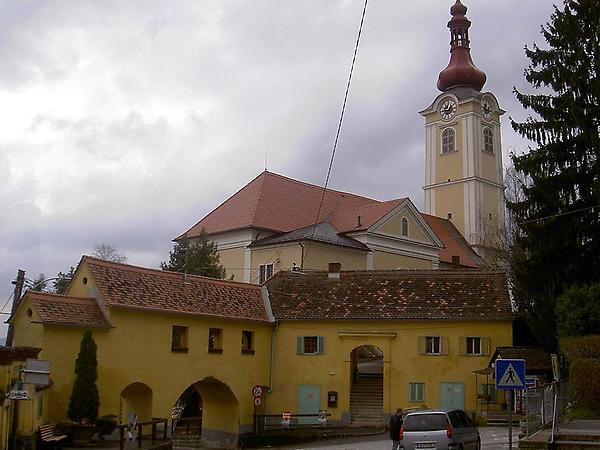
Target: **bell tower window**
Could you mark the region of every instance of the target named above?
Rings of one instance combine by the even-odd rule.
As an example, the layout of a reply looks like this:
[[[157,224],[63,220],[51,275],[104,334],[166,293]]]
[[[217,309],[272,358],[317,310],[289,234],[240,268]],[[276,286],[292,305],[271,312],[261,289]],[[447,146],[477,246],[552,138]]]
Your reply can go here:
[[[456,131],[452,128],[447,128],[442,131],[441,137],[441,153],[446,154],[451,153],[456,151]]]
[[[483,150],[488,153],[494,153],[494,145],[493,141],[494,135],[492,129],[486,126],[483,130]]]
[[[405,237],[409,236],[408,235],[408,226],[409,228],[408,220],[405,216],[401,221],[401,235]]]

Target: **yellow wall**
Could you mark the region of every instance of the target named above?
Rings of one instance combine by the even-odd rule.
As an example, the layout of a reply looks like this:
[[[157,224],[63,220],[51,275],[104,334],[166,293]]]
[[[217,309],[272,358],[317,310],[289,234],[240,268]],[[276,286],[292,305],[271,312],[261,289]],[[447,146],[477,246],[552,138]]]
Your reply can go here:
[[[297,386],[303,384],[321,385],[321,409],[327,409],[332,415],[331,420],[340,420],[343,412],[349,412],[351,379],[350,374],[350,351],[362,345],[375,345],[384,352],[384,412],[389,412],[398,407],[408,408],[416,405],[409,403],[408,392],[410,382],[422,382],[426,384],[425,405],[435,408],[439,406],[439,397],[440,382],[463,382],[465,387],[465,409],[475,410],[478,390],[473,371],[487,366],[490,356],[471,356],[459,355],[459,338],[466,336],[481,336],[491,338],[491,347],[512,345],[512,327],[510,321],[494,322],[411,321],[401,322],[289,322],[281,322],[276,332],[276,354],[274,362],[274,376],[273,392],[269,399],[269,413],[277,414],[283,411],[297,411]],[[437,335],[447,337],[449,342],[449,354],[441,356],[418,355],[418,338],[426,335]],[[325,336],[325,354],[315,355],[296,355],[296,337],[309,336]],[[338,408],[328,408],[326,395],[329,390],[339,392]],[[339,332],[344,332],[350,336],[341,337]]]
[[[447,218],[447,213],[452,212],[452,223],[462,232],[464,232],[464,184],[454,184],[446,186],[440,187],[434,190],[436,214],[439,217]]]
[[[307,270],[328,270],[329,263],[334,262],[341,263],[342,270],[365,270],[367,261],[367,251],[330,245],[325,245],[313,242],[305,243],[304,262],[303,268]]]
[[[483,151],[481,151],[482,171],[482,175],[484,179],[494,182],[499,183],[500,181],[498,178],[498,168],[497,161],[495,153],[493,154]],[[494,152],[499,151],[495,147]]]
[[[408,220],[408,238],[414,240],[425,242],[431,242],[431,238],[425,234],[421,224],[416,220],[412,214],[403,213],[401,210],[400,212],[380,227],[375,230],[377,232],[381,232],[390,235],[402,237],[401,233],[402,219],[405,218]]]
[[[417,258],[380,251],[373,251],[373,267],[375,270],[404,269],[432,269],[433,264],[431,260]]]
[[[251,256],[252,260],[251,269],[251,276],[250,283],[259,283],[259,266],[263,264],[274,264],[273,274],[281,270],[290,270],[293,264],[300,266],[302,257],[302,249],[298,243],[289,243],[267,248],[253,248]]]
[[[240,282],[244,282],[244,263],[245,247],[237,247],[239,248],[223,249],[219,250],[220,264],[227,269],[226,279],[230,279],[233,274],[233,280]]]
[[[459,122],[452,122],[451,124],[447,124],[437,127],[436,140],[435,146],[436,172],[435,183],[442,183],[450,181],[454,181],[463,178],[463,157],[464,149],[463,144],[462,128]],[[455,152],[444,154],[441,153],[441,133],[449,126],[456,131]]]

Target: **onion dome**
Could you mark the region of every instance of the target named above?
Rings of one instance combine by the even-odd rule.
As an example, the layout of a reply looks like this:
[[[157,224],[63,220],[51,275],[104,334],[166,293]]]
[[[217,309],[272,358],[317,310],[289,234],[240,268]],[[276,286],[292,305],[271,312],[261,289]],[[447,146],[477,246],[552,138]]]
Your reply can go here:
[[[449,64],[439,75],[437,85],[438,89],[443,92],[455,87],[470,87],[480,92],[487,78],[484,72],[477,68],[471,59],[468,32],[471,22],[466,18],[467,7],[462,4],[460,0],[456,0],[456,3],[451,7],[450,12],[453,18],[447,23],[451,33],[450,50],[451,55]]]

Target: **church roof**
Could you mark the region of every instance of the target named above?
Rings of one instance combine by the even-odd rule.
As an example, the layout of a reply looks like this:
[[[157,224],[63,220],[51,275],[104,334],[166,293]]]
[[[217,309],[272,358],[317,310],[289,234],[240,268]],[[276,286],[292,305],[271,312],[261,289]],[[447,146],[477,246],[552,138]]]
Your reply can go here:
[[[483,268],[487,266],[485,262],[472,248],[466,241],[458,230],[450,220],[423,213],[421,214],[427,223],[433,230],[445,246],[440,251],[439,258],[441,262],[453,263],[453,256],[459,256],[459,265],[474,268]]]
[[[106,261],[88,256],[84,256],[81,261],[87,263],[101,297],[110,307],[136,310],[209,316],[267,322],[269,321],[262,297],[260,286],[193,275],[188,275],[156,269],[152,269]]]
[[[323,193],[323,188],[318,186],[285,177],[268,171],[264,171],[178,238],[198,236],[203,228],[207,234],[212,234],[246,228],[255,228],[278,232],[287,232],[303,228],[328,219],[337,212],[371,204],[378,201],[349,193],[327,189],[323,201],[321,212],[318,219],[317,214]]]
[[[266,282],[273,314],[277,320],[452,320],[513,320],[506,277],[500,272],[482,271],[404,270],[400,271],[355,271],[341,272],[339,279],[328,279],[328,272],[310,272],[306,273],[278,272]]]
[[[33,308],[38,315],[42,323],[48,325],[52,325],[87,328],[112,328],[111,324],[101,310],[98,304],[94,298],[85,298],[68,296],[43,292],[28,291],[27,296],[30,300]]]

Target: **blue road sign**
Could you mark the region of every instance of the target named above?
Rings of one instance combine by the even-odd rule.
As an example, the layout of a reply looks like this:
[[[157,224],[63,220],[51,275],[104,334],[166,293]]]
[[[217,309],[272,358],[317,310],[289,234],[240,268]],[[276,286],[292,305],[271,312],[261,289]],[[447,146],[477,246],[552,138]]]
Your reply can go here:
[[[525,389],[525,360],[521,359],[497,359],[495,362],[495,367],[496,389],[505,390],[520,390]]]

